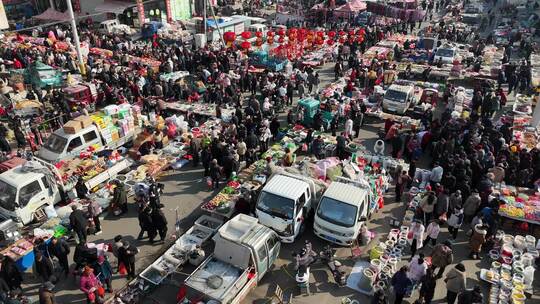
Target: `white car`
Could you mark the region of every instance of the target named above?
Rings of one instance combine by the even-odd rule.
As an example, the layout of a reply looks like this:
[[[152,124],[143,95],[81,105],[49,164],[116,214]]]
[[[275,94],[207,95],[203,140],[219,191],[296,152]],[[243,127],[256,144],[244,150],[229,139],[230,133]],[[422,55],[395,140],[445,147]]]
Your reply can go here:
[[[443,63],[453,63],[454,60],[457,52],[455,47],[447,47],[441,46],[436,50],[433,63],[437,63],[440,59]]]

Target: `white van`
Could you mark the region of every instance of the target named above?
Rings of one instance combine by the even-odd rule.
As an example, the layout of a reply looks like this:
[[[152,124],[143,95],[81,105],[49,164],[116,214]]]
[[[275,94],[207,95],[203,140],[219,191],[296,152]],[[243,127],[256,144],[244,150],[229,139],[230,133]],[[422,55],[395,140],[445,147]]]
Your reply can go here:
[[[361,228],[367,220],[370,203],[370,193],[368,189],[351,184],[334,181],[327,189],[321,198],[316,210],[314,218],[314,232],[320,238],[342,246],[350,246],[358,236]]]
[[[267,26],[264,24],[253,24],[247,27],[247,31],[248,31],[254,34],[253,35],[254,37],[256,32],[261,32],[263,38],[266,37],[266,34],[268,30]]]
[[[392,84],[386,91],[383,100],[382,106],[384,111],[400,114],[405,114],[408,109],[416,104],[415,89],[413,85]]]
[[[65,132],[63,128],[61,128],[52,133],[37,154],[40,158],[50,162],[55,162],[62,159],[70,159],[80,154],[80,152],[84,151],[89,147],[96,144],[102,145],[102,142],[97,128],[94,124],[86,128],[85,128],[74,134],[69,134]]]
[[[107,20],[100,23],[99,28],[99,32],[105,34],[109,34],[113,32],[113,29],[114,27],[119,25],[120,24],[118,20],[117,19],[113,19],[111,20]]]
[[[455,59],[457,52],[457,51],[455,47],[447,46],[440,46],[435,52],[435,54],[433,62],[436,63],[440,60],[444,63],[452,64]]]

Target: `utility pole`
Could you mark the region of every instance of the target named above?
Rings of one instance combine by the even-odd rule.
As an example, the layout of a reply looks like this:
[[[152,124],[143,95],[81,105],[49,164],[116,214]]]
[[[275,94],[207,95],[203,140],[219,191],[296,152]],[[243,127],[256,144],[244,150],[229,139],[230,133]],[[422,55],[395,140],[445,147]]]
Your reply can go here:
[[[79,35],[78,34],[77,26],[74,14],[72,5],[71,0],[66,0],[69,16],[70,21],[72,29],[73,37],[77,55],[78,59],[79,67],[81,75],[85,75],[86,73],[86,68],[83,59],[80,47]]]
[[[203,19],[204,27],[205,43],[207,39],[208,38],[207,35],[207,1],[209,0],[203,0]]]

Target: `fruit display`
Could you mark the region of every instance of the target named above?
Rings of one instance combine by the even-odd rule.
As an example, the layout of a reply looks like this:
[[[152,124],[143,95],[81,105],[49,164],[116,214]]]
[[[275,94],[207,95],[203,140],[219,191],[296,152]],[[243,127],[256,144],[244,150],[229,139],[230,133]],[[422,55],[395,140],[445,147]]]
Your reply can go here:
[[[202,205],[201,208],[209,211],[213,211],[219,206],[231,200],[231,195],[221,192],[220,192],[208,202]]]

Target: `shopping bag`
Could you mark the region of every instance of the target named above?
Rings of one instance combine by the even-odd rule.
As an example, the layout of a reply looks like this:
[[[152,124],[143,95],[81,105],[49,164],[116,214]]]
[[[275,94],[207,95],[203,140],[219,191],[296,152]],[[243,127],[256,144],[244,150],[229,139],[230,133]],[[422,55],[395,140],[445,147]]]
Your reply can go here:
[[[127,270],[124,264],[125,263],[120,262],[119,266],[118,267],[118,272],[122,275],[127,275]]]
[[[104,297],[105,293],[105,288],[104,290],[103,286],[99,286],[97,289],[97,293],[99,297]]]

